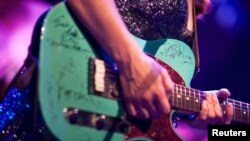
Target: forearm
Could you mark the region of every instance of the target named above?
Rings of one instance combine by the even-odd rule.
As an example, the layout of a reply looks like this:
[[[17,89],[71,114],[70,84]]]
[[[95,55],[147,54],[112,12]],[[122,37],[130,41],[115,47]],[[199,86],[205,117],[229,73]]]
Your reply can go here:
[[[115,4],[114,0],[67,0],[68,4],[69,4],[73,11],[80,20],[80,21],[91,33],[102,47],[106,51],[107,51],[110,56],[120,65],[126,64],[135,58],[134,57],[138,56],[138,53],[142,53],[142,51],[137,43],[133,38],[127,29],[120,16]]]

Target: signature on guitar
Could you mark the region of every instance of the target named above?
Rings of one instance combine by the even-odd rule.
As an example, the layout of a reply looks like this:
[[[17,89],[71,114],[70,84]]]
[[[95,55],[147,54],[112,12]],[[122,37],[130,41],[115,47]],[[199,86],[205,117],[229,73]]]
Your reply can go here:
[[[176,60],[180,60],[181,62],[179,63],[187,63],[192,65],[194,63],[192,59],[192,56],[190,54],[186,53],[185,52],[183,49],[183,47],[177,44],[173,44],[169,43],[170,44],[165,44],[164,49],[164,50],[160,52],[162,54],[160,55],[167,56],[175,60],[176,58]]]

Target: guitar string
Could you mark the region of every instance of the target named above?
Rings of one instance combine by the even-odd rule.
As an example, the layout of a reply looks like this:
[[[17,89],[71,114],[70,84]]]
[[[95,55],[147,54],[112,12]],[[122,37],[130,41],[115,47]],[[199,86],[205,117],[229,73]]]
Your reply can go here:
[[[185,103],[181,102],[184,101],[182,100],[187,101],[187,100],[183,98],[182,97],[180,101],[176,101],[173,103],[171,103],[177,106],[178,104],[179,108],[178,106],[179,109],[184,108],[182,109],[188,110],[192,112],[199,113],[201,107],[200,103],[202,102],[198,102],[198,103],[192,98],[187,102],[183,102]],[[235,113],[233,118],[236,120],[240,121],[249,122],[249,113],[247,114],[248,113],[243,113],[241,109],[235,108],[234,114]],[[175,95],[171,96],[174,97],[179,98]],[[174,93],[177,94],[179,93]],[[196,103],[191,103],[194,102]]]
[[[245,111],[249,112],[249,107],[248,107],[245,105],[239,105],[235,103],[233,103],[234,109],[235,109],[242,112],[247,112]],[[191,96],[193,95],[189,96],[189,99],[191,97],[192,98],[201,99],[199,98],[193,97]],[[179,94],[181,93],[177,93],[175,94]],[[203,98],[202,100],[204,100]]]
[[[183,104],[186,104],[186,107],[190,107],[191,110],[193,108],[200,109],[200,105],[197,106],[199,107],[193,106],[192,107],[192,103],[197,103],[197,99],[200,100],[200,96],[199,98],[191,96],[188,96],[189,99],[188,102],[192,102],[191,104],[187,103],[181,103],[183,102],[183,99],[186,101],[188,101],[184,98],[182,98],[181,97],[182,102],[181,100],[180,103],[177,104],[182,105],[183,109],[184,108]],[[247,108],[243,106],[237,107],[239,105],[235,104],[234,107],[234,108],[236,111],[237,112],[243,113],[243,112],[247,111],[249,114],[249,110],[248,108],[246,109],[243,108]],[[170,95],[174,98],[176,98],[176,100],[180,100],[177,95],[181,94],[177,92],[178,93],[173,93],[173,95]],[[105,87],[106,88],[107,88],[106,84]],[[198,102],[201,103],[201,101]],[[203,98],[202,100],[204,100]]]
[[[178,90],[182,92],[182,93],[184,92],[185,94],[185,90],[189,90],[190,92],[186,94],[190,95],[188,96],[192,98],[192,95],[200,97],[198,98],[202,100],[206,99],[205,98],[205,94],[206,96],[205,92],[202,92],[202,91],[190,88],[188,88],[184,86],[176,84],[175,85],[182,88],[182,89]],[[239,101],[231,99],[229,99],[225,100],[225,101],[233,103],[233,104],[236,110],[237,109],[243,109],[249,111],[249,104]],[[110,77],[115,78],[118,76],[114,75],[110,75],[110,74],[109,72],[107,76]],[[176,93],[179,94],[181,93]],[[239,107],[241,108],[236,108]],[[112,72],[111,70],[110,72]]]
[[[204,100],[205,98],[206,93],[202,91],[195,89],[186,87],[182,85],[176,84],[175,85],[175,86],[181,88],[182,92],[188,92],[185,90],[191,91],[187,94],[189,94],[189,97],[191,97],[191,95],[197,96],[204,99],[201,100]],[[236,100],[227,98],[227,99],[224,101],[229,102],[231,101],[234,106],[235,109],[239,110],[240,109],[236,107],[239,107],[242,111],[242,108],[246,108],[245,111],[246,109],[249,113],[249,106],[250,104]],[[106,63],[104,63],[105,67],[105,71],[106,70],[108,71],[104,73],[109,75],[106,76],[110,76],[115,78],[116,76],[117,78],[117,74],[118,73],[114,72],[113,66]]]
[[[182,104],[186,104],[187,106],[187,107],[193,104],[194,105],[193,103],[197,104],[196,105],[192,107],[199,108],[200,108],[201,101],[198,102],[198,104],[196,100],[198,100],[193,97],[189,97],[189,100],[184,99],[186,98],[175,96],[179,94],[180,93],[173,93],[175,94],[171,96],[177,98],[178,98],[180,101],[181,99],[180,104],[184,105]],[[242,108],[239,108],[235,107],[236,110],[242,112]],[[194,102],[190,104],[189,103],[181,103],[182,102],[183,102],[183,101]]]
[[[182,85],[176,84],[175,85],[176,89],[174,90],[179,91],[183,92],[181,93],[175,93],[174,91],[174,94],[178,95],[183,95],[182,93],[184,92],[187,97],[186,93],[187,95],[188,93],[189,102],[196,102],[197,98],[196,96],[200,97],[197,99],[201,99],[201,97],[203,101],[205,98],[206,93],[202,91],[195,89],[186,87]],[[244,108],[246,107],[244,106],[249,104],[243,102],[231,99],[227,99],[227,103],[229,101],[233,101],[234,107],[234,113],[242,113],[242,108]],[[115,78],[117,78],[117,73],[115,74],[114,70],[108,65],[105,64],[105,78],[109,79],[108,78],[110,77]],[[233,117],[235,120],[247,122],[246,121],[250,122],[249,121],[249,108],[247,106],[247,109],[245,109],[248,113],[247,116],[245,113],[244,115],[240,114],[240,116],[237,115],[239,114],[234,114],[234,117]],[[190,103],[185,103],[185,105],[184,106],[181,100],[180,104],[179,103],[175,103],[183,106],[182,107],[187,109],[191,111],[192,113],[192,110],[195,110],[195,112],[199,112],[200,110],[200,104],[197,106],[192,106],[192,104]],[[174,95],[172,95],[172,97],[176,97],[177,99],[179,98]],[[238,105],[236,104],[240,104],[240,106]],[[240,108],[236,107],[239,106]],[[247,117],[247,119],[246,120],[246,115]],[[189,108],[189,109],[187,108],[188,106]],[[106,84],[105,87],[106,89]],[[237,102],[239,103],[234,103]],[[244,105],[241,104],[246,104]],[[179,90],[178,88],[179,86]],[[193,98],[192,96],[193,94]],[[245,112],[244,110],[243,111]]]
[[[188,89],[194,92],[200,93],[199,94],[193,93],[197,96],[198,95],[202,95],[200,96],[205,97],[206,93],[202,91],[196,89],[190,88],[188,88],[182,85],[176,84],[174,85],[176,85],[184,89],[181,89],[184,91]],[[243,107],[241,106],[246,107],[248,107],[250,104],[236,100],[227,98],[225,101],[227,100],[227,102],[228,102],[232,101],[236,107],[237,106]]]

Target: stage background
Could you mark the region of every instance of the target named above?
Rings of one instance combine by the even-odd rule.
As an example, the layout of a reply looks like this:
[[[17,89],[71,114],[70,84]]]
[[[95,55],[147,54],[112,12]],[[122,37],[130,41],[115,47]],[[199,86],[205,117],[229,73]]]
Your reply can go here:
[[[198,36],[199,40],[201,65],[201,70],[194,79],[192,83],[193,87],[203,90],[227,88],[231,91],[231,98],[236,99],[241,101],[250,102],[249,84],[250,76],[250,68],[249,70],[250,62],[250,26],[250,0],[212,0],[213,6],[211,12],[203,19],[198,21]]]

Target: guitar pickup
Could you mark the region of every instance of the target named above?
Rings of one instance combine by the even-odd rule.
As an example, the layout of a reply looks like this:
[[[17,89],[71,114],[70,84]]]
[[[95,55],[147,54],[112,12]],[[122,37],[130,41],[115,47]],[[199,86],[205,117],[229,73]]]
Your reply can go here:
[[[121,91],[119,79],[117,71],[117,67],[115,67],[111,65],[106,63],[102,60],[95,58],[91,58],[90,68],[91,87],[92,93],[93,93],[99,96],[102,96],[113,99],[117,99],[120,95],[120,91]]]

